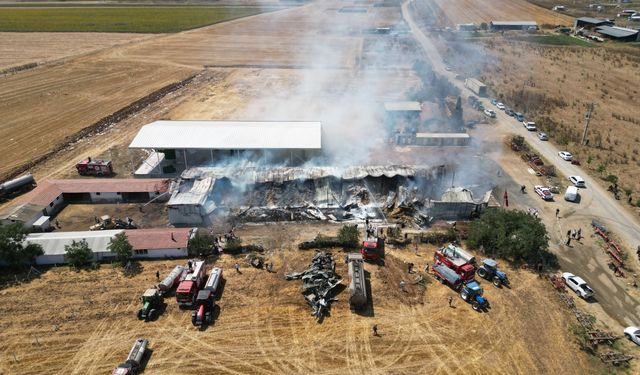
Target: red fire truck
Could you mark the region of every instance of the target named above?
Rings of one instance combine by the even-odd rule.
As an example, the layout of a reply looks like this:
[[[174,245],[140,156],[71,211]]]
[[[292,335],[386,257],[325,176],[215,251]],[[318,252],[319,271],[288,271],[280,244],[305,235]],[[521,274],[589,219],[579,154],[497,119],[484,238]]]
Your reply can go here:
[[[178,286],[176,290],[176,300],[180,308],[192,307],[194,303],[199,290],[203,287],[205,280],[205,261],[197,261],[193,262],[189,261],[190,267],[186,270],[187,272],[183,279]]]
[[[88,157],[88,158],[80,161],[76,164],[76,168],[79,174],[85,176],[109,176],[113,174],[112,164],[110,160],[95,159]]]
[[[475,269],[474,265],[461,258],[454,258],[448,257],[444,254],[442,250],[437,250],[434,255],[434,261],[437,263],[441,263],[445,265],[456,273],[461,277],[463,281],[473,280],[475,275]]]
[[[363,241],[363,244],[360,253],[362,254],[364,261],[380,262],[384,262],[384,240],[381,238],[371,238],[373,239]]]

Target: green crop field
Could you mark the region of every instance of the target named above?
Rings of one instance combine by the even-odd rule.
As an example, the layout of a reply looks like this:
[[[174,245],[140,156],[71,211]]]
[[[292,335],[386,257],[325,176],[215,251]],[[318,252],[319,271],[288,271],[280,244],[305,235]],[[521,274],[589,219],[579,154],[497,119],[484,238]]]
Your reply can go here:
[[[515,39],[529,42],[533,43],[553,45],[575,45],[585,47],[594,47],[594,44],[588,42],[568,35],[534,35],[532,36],[528,36],[513,38]]]
[[[129,7],[86,7],[64,8],[12,8],[0,7],[0,31],[7,32],[121,32],[144,33],[168,33],[191,29],[282,8],[268,8],[256,6],[212,6],[208,7],[192,6],[176,6],[172,7],[144,6],[139,7],[131,6]]]

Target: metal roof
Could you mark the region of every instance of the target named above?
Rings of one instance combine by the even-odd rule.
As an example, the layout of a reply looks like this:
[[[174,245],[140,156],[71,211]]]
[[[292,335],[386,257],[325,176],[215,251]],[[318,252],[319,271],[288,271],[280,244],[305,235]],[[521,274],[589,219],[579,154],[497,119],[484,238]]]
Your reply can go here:
[[[506,26],[537,26],[537,23],[534,21],[491,21],[492,26],[493,25]]]
[[[613,37],[620,38],[629,37],[635,35],[637,35],[639,31],[637,30],[625,28],[614,26],[601,26],[596,28],[596,31],[601,34]]]
[[[43,215],[44,205],[39,205],[29,203],[15,206],[4,212],[0,214],[0,220],[9,220],[23,222],[27,222],[37,215]]]
[[[191,228],[156,228],[152,229],[144,229],[124,230],[129,242],[132,246],[133,250],[144,250],[186,248],[193,229]]]
[[[402,101],[398,102],[385,102],[384,107],[386,111],[421,111],[422,107],[420,102],[410,101]]]
[[[201,179],[191,180],[185,180],[173,194],[167,204],[168,206],[185,205],[204,205],[213,188],[215,181],[215,177],[208,176]]]
[[[597,18],[589,17],[580,17],[575,20],[579,21],[592,24],[608,23],[612,23],[612,22],[606,19]]]
[[[453,138],[466,139],[470,138],[470,135],[466,133],[416,133],[416,138]]]
[[[86,240],[90,248],[94,253],[99,252],[109,252],[108,247],[110,241],[116,234],[123,233],[125,230],[104,230],[100,231],[61,232],[41,233],[32,233],[27,236],[24,242],[39,244],[42,246],[45,255],[65,254],[65,245],[71,245],[72,241],[77,241]]]
[[[150,124],[143,126],[129,146],[131,148],[160,149],[217,149],[234,150],[257,149],[321,149],[321,122],[315,122],[218,121],[217,121],[156,121]]]

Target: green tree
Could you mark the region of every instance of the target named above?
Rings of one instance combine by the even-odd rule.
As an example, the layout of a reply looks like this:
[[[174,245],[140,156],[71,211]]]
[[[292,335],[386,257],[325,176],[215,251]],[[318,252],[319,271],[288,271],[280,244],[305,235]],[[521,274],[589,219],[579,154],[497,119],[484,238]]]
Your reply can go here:
[[[83,240],[77,241],[73,240],[70,245],[65,245],[65,260],[71,265],[77,268],[88,263],[92,255],[92,251],[85,239],[81,239]]]
[[[598,164],[596,171],[597,169],[597,171],[601,176],[606,170],[606,165],[602,164],[600,164],[599,166]]]
[[[541,263],[554,267],[558,265],[556,256],[548,251],[549,238],[545,227],[539,218],[533,216],[523,211],[515,210],[488,210],[478,220],[471,222],[468,234],[468,245],[477,248],[482,247],[488,256],[503,258],[517,264],[527,263],[533,265]]]
[[[358,229],[356,225],[343,225],[339,231],[337,238],[341,245],[347,247],[357,247],[359,244],[359,233]]]
[[[131,244],[129,243],[128,238],[125,233],[119,233],[110,240],[108,247],[110,252],[115,254],[118,261],[123,265],[131,259],[133,249]]]
[[[44,254],[42,247],[38,244],[33,244],[29,243],[25,245],[24,241],[28,233],[21,223],[11,224],[12,225],[2,226],[0,224],[0,260],[11,266],[18,266],[26,264],[33,264],[36,257]]]
[[[611,175],[613,174],[606,176],[605,180],[614,184],[617,184],[618,182],[618,177],[615,175]]]
[[[211,235],[207,233],[203,233],[198,231],[194,237],[189,240],[187,250],[190,257],[201,256],[209,254],[212,252],[215,236]]]

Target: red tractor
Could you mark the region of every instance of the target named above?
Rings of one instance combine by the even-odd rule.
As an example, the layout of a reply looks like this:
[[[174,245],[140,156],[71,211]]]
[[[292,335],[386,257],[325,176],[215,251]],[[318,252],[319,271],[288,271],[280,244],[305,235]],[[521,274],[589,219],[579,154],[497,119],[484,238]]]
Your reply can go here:
[[[459,275],[463,281],[473,280],[475,275],[475,266],[472,264],[461,258],[451,258],[446,256],[441,250],[437,250],[434,255],[434,261],[437,263],[441,263],[445,265]]]
[[[76,164],[76,168],[79,174],[85,176],[111,176],[113,173],[112,164],[110,160],[95,159],[88,157],[88,158],[80,161]]]
[[[364,241],[360,252],[362,256],[365,261],[371,261],[377,263],[384,263],[384,240],[380,238],[372,238],[374,239]]]

